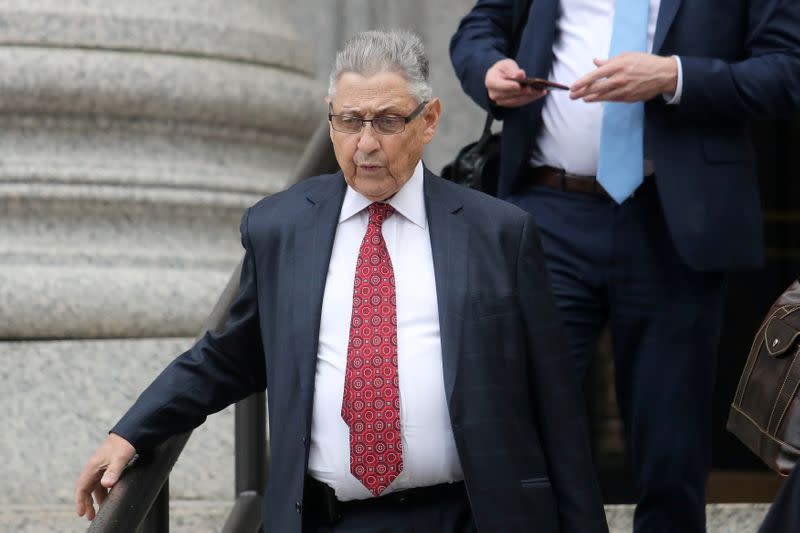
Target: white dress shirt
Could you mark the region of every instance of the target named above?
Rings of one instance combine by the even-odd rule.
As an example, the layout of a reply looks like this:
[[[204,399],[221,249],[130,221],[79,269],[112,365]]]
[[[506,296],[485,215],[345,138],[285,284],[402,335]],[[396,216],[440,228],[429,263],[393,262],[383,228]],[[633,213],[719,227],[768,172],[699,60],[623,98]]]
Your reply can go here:
[[[600,103],[587,103],[582,100],[570,100],[568,91],[552,91],[546,96],[542,114],[543,126],[539,133],[531,160],[532,167],[545,165],[564,169],[567,173],[587,176],[596,174],[599,149],[603,108]],[[596,68],[592,60],[596,58],[607,58],[610,47],[616,0],[561,0],[555,41],[553,47],[553,64],[548,79],[569,85]],[[649,0],[650,5],[647,35],[647,51],[651,52],[660,4],[660,0]],[[682,87],[682,76],[680,60],[677,56],[673,56],[678,63],[678,86],[675,95],[665,95],[669,104],[679,104]],[[645,161],[645,174],[652,173],[652,162]]]
[[[382,229],[395,273],[401,427],[404,465],[402,472],[386,490],[384,495],[397,490],[462,480],[463,476],[454,441],[445,396],[437,298],[432,256],[423,192],[423,165],[419,162],[410,180],[388,202],[396,211],[383,224]],[[349,428],[342,419],[341,414],[356,262],[358,251],[368,225],[367,206],[372,202],[348,186],[341,210],[328,271],[323,300],[316,371],[308,471],[311,476],[331,486],[340,501],[369,498],[371,494],[350,472]]]

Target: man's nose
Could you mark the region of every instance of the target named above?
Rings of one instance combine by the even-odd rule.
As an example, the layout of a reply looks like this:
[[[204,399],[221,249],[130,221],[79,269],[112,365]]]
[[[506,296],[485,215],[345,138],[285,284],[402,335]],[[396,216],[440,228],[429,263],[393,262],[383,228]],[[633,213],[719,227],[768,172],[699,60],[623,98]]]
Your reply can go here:
[[[360,138],[358,144],[359,149],[365,152],[371,152],[376,150],[379,146],[379,141],[370,121],[364,124],[362,131],[360,133]]]

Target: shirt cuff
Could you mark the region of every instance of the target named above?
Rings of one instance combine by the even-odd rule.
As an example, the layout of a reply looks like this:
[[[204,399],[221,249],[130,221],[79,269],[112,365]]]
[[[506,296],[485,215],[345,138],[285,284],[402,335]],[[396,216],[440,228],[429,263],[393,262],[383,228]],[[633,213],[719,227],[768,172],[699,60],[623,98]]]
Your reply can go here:
[[[662,95],[668,106],[669,105],[676,105],[680,103],[682,92],[683,77],[682,72],[682,64],[680,59],[678,55],[673,55],[672,58],[676,61],[677,65],[677,77],[676,90],[674,94],[669,94],[665,93]]]

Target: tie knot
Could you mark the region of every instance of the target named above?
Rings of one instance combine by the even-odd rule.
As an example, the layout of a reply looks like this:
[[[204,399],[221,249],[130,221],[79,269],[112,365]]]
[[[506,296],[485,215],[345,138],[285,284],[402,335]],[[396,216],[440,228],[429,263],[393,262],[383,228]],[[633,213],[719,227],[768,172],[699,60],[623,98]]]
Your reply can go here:
[[[369,223],[381,227],[383,222],[395,212],[394,208],[388,204],[380,202],[374,202],[368,206],[369,216]]]

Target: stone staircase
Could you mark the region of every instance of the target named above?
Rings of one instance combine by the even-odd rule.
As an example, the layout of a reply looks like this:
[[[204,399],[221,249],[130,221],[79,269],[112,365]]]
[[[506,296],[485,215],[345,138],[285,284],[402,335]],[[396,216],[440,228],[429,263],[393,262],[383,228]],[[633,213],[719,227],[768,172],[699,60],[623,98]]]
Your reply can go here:
[[[36,506],[13,505],[0,507],[0,533],[83,533],[88,524],[75,516],[70,506],[64,505]],[[232,506],[232,501],[219,502],[215,501],[179,501],[171,501],[170,510],[170,531],[174,533],[210,533],[220,531],[223,523]],[[707,509],[708,533],[755,533],[768,508],[768,504],[710,504]],[[630,533],[632,526],[633,507],[628,505],[609,505],[606,509],[610,529],[610,533]]]

